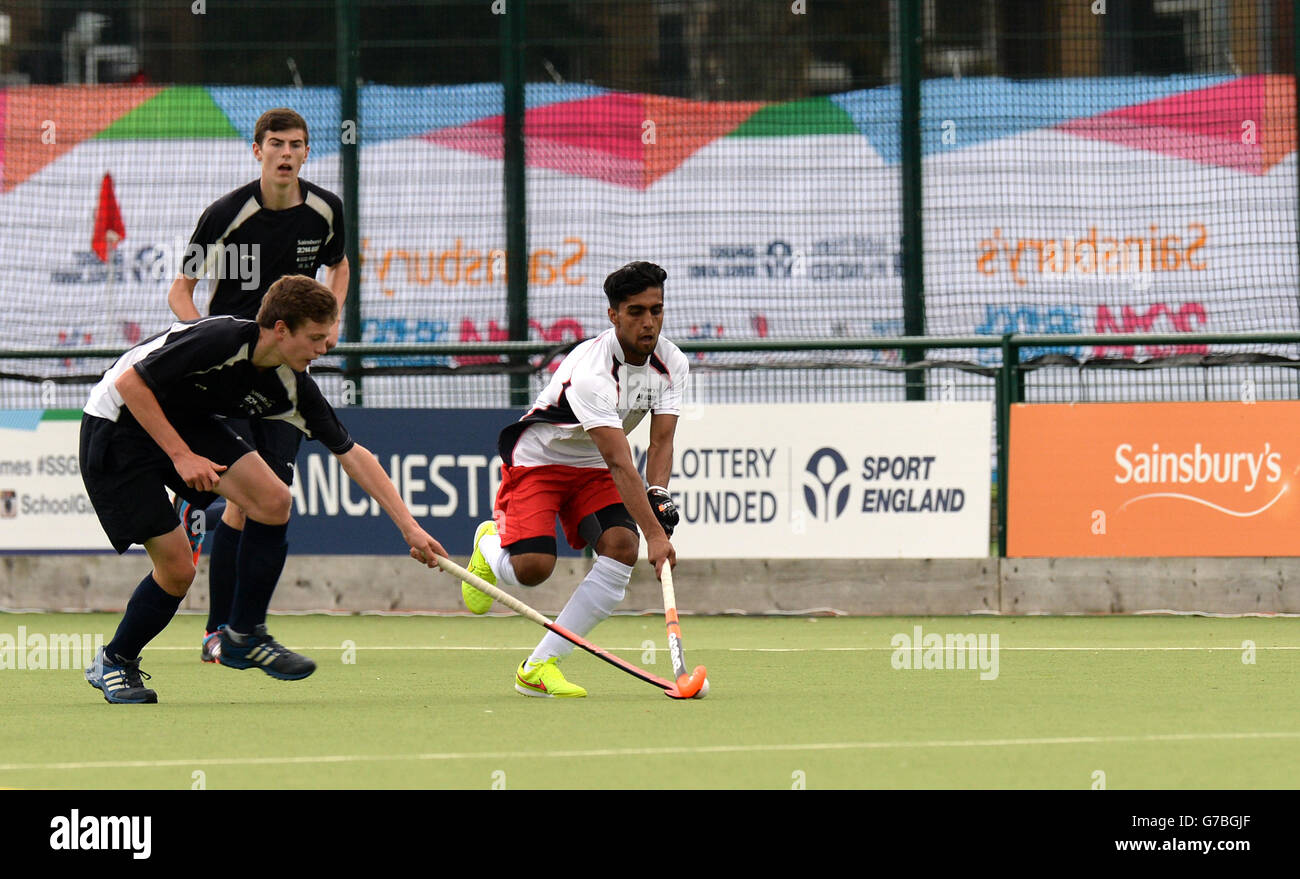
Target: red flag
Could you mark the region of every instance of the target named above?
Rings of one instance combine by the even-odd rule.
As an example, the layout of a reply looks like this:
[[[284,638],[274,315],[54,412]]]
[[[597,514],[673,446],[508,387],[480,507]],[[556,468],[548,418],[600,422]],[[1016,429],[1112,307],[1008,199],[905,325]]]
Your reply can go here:
[[[106,173],[102,181],[92,240],[92,248],[102,261],[108,262],[110,249],[116,247],[117,243],[126,236],[124,223],[118,203],[115,197],[111,175]]]

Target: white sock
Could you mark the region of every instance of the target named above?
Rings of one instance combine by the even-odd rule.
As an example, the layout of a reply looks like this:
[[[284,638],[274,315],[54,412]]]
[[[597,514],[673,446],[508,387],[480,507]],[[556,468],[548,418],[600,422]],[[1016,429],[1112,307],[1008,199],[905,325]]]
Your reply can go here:
[[[510,555],[501,545],[499,535],[485,534],[480,540],[478,546],[489,566],[496,576],[499,583],[515,586],[523,585],[518,581],[513,568]]]
[[[598,556],[592,568],[579,585],[556,620],[557,624],[584,638],[595,626],[608,617],[624,598],[633,568],[608,557]],[[529,657],[529,662],[543,662],[552,657],[565,657],[574,650],[574,644],[549,631]]]

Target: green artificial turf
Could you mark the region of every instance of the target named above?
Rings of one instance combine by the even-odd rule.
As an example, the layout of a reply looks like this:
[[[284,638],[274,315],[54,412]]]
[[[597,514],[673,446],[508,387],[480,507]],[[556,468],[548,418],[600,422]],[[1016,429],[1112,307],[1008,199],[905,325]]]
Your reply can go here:
[[[0,670],[0,788],[190,788],[200,779],[207,788],[561,788],[1091,788],[1103,779],[1107,788],[1300,788],[1300,692],[1300,619],[1153,617],[732,618],[688,617],[682,622],[688,663],[708,665],[710,698],[682,703],[580,651],[563,663],[569,678],[590,690],[588,699],[541,700],[515,694],[512,673],[543,630],[514,617],[276,616],[270,630],[281,642],[316,658],[320,669],[305,681],[287,682],[198,662],[203,616],[181,616],[145,651],[143,665],[161,702],[152,706],[107,705],[78,670]],[[998,676],[988,681],[971,669],[895,669],[890,639],[919,625],[925,633],[999,635]],[[591,640],[658,675],[671,676],[662,617],[615,617],[594,631]],[[0,614],[0,632],[112,634],[118,615]],[[1255,644],[1254,663],[1243,662],[1245,641]],[[355,643],[354,662],[345,664],[345,642]]]

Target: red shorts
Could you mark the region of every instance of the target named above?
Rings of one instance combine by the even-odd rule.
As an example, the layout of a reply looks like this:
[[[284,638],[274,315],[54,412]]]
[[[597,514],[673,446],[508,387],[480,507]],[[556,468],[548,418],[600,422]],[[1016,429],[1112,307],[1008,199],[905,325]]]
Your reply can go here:
[[[567,542],[573,549],[582,549],[587,545],[579,534],[579,526],[584,518],[606,507],[624,502],[608,470],[604,468],[582,468],[560,465],[526,466],[508,466],[502,465],[502,478],[495,504],[495,519],[502,546],[507,546],[520,540],[539,537],[553,537],[555,533],[555,517],[559,516]]]

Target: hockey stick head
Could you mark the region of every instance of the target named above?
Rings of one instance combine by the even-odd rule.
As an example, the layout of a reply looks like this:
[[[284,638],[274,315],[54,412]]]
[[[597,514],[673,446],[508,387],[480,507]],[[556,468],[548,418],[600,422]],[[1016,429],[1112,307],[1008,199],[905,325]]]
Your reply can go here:
[[[676,689],[678,693],[678,698],[703,698],[708,692],[707,672],[703,665],[699,665],[689,674],[681,674],[676,681]]]
[[[695,668],[691,673],[680,675],[672,687],[665,689],[665,695],[671,698],[680,700],[704,698],[708,694],[709,684],[705,667],[701,665]]]

